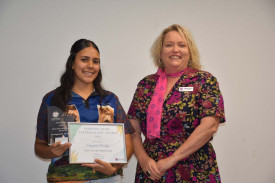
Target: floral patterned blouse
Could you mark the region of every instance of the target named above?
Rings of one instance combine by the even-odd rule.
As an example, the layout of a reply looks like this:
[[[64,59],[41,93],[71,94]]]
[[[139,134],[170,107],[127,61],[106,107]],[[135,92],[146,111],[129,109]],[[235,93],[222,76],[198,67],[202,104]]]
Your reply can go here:
[[[219,89],[219,85],[215,77],[211,74],[207,72],[191,68],[186,68],[184,73],[176,83],[167,96],[163,104],[161,123],[161,135],[160,139],[153,139],[151,140],[146,137],[146,115],[147,109],[152,97],[159,76],[155,74],[147,76],[139,82],[130,107],[128,113],[128,117],[131,119],[138,119],[140,123],[142,133],[144,134],[145,138],[143,145],[146,152],[150,157],[156,161],[160,160],[172,155],[187,139],[200,123],[202,117],[211,116],[219,117],[221,122],[225,122],[223,98]],[[215,152],[210,142],[208,142],[197,151],[188,157],[180,161],[173,167],[165,172],[161,179],[153,181],[146,176],[138,162],[135,181],[144,183],[149,182],[170,182],[168,183],[182,182],[186,183],[195,182],[212,183],[217,182],[221,182],[220,177],[219,170],[217,165]],[[185,91],[183,87],[191,87],[194,91]]]

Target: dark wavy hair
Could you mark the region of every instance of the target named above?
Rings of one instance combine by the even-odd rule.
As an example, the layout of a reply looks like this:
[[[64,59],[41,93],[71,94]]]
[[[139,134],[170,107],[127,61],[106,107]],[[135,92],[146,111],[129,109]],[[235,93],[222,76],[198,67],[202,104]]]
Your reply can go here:
[[[94,48],[100,53],[98,48],[96,44],[92,41],[85,39],[80,39],[75,42],[72,46],[70,51],[70,55],[67,60],[65,72],[63,74],[60,79],[60,84],[62,84],[58,87],[57,87],[54,93],[51,104],[58,107],[64,111],[67,111],[67,102],[70,100],[71,96],[71,91],[74,85],[75,81],[75,76],[74,71],[72,68],[77,53],[82,50],[88,47],[92,47]],[[100,96],[100,104],[101,106],[101,102],[105,95],[105,91],[101,85],[102,77],[101,69],[100,69],[98,74],[93,83],[95,90]]]

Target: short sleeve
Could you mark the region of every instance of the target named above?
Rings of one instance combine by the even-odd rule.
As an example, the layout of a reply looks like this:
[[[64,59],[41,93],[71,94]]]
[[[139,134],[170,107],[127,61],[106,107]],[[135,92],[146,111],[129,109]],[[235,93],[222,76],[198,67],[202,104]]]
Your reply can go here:
[[[37,120],[37,129],[36,136],[38,139],[48,141],[48,129],[47,112],[47,108],[46,97],[44,97],[41,104],[38,115]]]
[[[124,123],[125,130],[125,134],[130,134],[135,132],[134,128],[132,127],[131,123],[128,118],[122,106],[119,101],[118,97],[116,96],[115,95],[116,101],[116,109],[117,107],[116,114],[116,122],[123,123]]]
[[[142,81],[140,81],[134,94],[134,97],[133,98],[127,114],[128,118],[131,119],[140,119],[140,111],[142,103],[140,100],[140,96],[143,96],[144,90],[144,88],[142,86]]]
[[[199,108],[200,114],[200,118],[202,118],[208,116],[213,116],[218,117],[220,118],[220,122],[225,122],[224,104],[223,97],[219,88],[219,85],[216,78],[210,74],[202,81],[202,83],[201,96],[199,102],[200,106]]]

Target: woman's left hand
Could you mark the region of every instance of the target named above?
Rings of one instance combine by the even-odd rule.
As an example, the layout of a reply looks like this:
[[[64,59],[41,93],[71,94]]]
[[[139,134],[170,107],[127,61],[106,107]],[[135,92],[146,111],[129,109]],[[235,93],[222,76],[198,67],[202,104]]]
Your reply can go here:
[[[109,163],[98,159],[94,159],[95,163],[83,164],[81,165],[83,166],[93,168],[94,173],[96,171],[106,174],[104,175],[111,175],[115,173],[120,168],[112,166],[113,165]]]

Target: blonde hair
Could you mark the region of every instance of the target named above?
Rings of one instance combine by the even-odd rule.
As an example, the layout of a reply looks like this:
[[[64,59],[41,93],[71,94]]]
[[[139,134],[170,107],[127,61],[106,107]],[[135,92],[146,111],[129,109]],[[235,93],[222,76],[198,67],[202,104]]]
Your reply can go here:
[[[173,24],[162,31],[162,33],[161,33],[153,44],[151,48],[151,55],[153,58],[155,65],[160,68],[164,68],[164,66],[163,62],[160,57],[163,45],[163,42],[165,37],[167,33],[171,31],[175,31],[179,33],[180,35],[185,36],[189,50],[190,54],[190,59],[188,63],[188,67],[194,68],[197,69],[201,69],[200,59],[199,56],[199,52],[194,40],[192,36],[190,31],[177,24]]]

